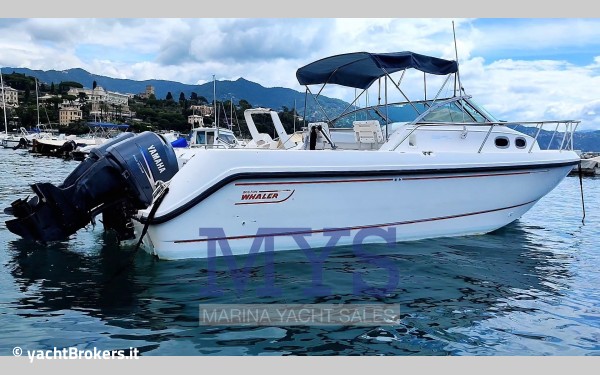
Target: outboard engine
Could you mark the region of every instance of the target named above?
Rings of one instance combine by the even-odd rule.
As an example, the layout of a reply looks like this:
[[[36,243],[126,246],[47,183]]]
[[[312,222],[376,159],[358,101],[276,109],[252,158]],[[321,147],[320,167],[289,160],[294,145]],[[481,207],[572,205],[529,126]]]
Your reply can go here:
[[[98,147],[91,150],[88,156],[58,187],[48,183],[35,183],[31,187],[36,196],[16,200],[3,212],[16,218],[6,222],[8,230],[24,238],[42,241],[64,240],[92,221],[97,214],[102,213],[104,228],[116,230],[119,240],[134,237],[131,217],[137,210],[146,208],[152,203],[153,193],[158,181],[167,182],[178,172],[178,163],[172,147],[163,137],[151,132],[145,132],[138,135],[124,133]]]
[[[26,149],[29,147],[30,143],[26,138],[22,137],[21,137],[18,144],[12,148],[14,149],[12,150],[22,149],[20,148]]]
[[[61,146],[57,149],[56,148],[55,154],[59,156],[67,157],[71,156],[71,154],[77,147],[77,143],[73,140],[68,140]]]

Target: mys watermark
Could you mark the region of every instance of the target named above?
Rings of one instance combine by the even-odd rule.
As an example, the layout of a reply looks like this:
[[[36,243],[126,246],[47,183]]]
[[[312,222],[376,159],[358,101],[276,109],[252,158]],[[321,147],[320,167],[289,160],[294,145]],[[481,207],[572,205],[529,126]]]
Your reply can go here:
[[[298,249],[302,251],[310,266],[310,285],[304,288],[303,293],[307,296],[325,296],[333,294],[332,288],[323,283],[323,274],[324,264],[334,248],[341,242],[345,244],[350,243],[354,257],[353,262],[357,268],[375,267],[378,275],[385,275],[385,285],[371,285],[365,278],[364,273],[354,269],[351,273],[351,293],[355,295],[364,294],[380,297],[388,295],[395,290],[399,282],[399,271],[392,259],[383,255],[369,252],[365,245],[367,237],[378,237],[377,242],[386,244],[391,248],[396,242],[396,228],[368,228],[361,229],[352,233],[350,229],[321,230],[315,231],[308,228],[259,228],[253,238],[246,257],[241,258],[242,265],[238,265],[240,258],[235,256],[228,238],[223,228],[202,228],[198,231],[201,237],[206,237],[207,249],[207,259],[208,285],[202,293],[208,296],[222,295],[224,291],[218,286],[219,274],[217,270],[217,262],[219,258],[223,259],[231,276],[235,292],[240,295],[244,294],[253,269],[258,266],[255,262],[262,250],[264,257],[262,286],[256,289],[257,295],[276,297],[284,294],[282,288],[276,285],[274,253],[276,249],[276,239],[284,237],[291,238]],[[307,238],[316,233],[325,237],[325,246],[312,249]]]

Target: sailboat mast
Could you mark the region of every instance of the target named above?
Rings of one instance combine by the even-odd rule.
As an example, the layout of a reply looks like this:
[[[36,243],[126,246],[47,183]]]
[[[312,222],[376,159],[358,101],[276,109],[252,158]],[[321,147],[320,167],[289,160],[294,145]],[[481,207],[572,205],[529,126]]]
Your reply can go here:
[[[295,134],[296,130],[296,99],[294,100],[294,104],[293,121],[293,131]]]
[[[4,118],[5,128],[5,134],[8,135],[7,117],[6,110],[6,100],[4,87],[2,73],[0,68],[0,81],[2,93],[3,109]]]
[[[40,121],[39,114],[39,103],[38,86],[38,82],[36,77],[35,79],[36,99],[37,115],[37,126],[39,130]]]
[[[229,128],[229,119],[227,118],[226,111],[224,107],[224,103],[221,103],[221,106],[223,109],[225,120],[225,122]]]

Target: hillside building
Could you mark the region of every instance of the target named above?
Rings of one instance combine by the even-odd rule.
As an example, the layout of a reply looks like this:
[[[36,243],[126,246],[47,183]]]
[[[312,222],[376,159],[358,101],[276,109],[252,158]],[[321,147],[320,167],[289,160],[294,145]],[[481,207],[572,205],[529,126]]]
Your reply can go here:
[[[137,95],[144,99],[146,99],[150,98],[151,94],[155,96],[155,90],[153,86],[151,85],[147,85],[145,90],[144,92]]]
[[[212,106],[204,105],[191,105],[189,110],[192,110],[194,115],[198,114],[202,116],[212,116],[214,112],[214,108]]]
[[[71,123],[82,119],[82,113],[81,109],[74,107],[64,107],[59,110],[59,126],[67,126]]]
[[[204,125],[203,116],[197,115],[191,115],[189,116],[188,117],[188,123],[192,125],[192,128],[203,127]]]
[[[8,86],[4,86],[4,97],[6,101],[6,106],[17,107],[18,107],[18,91]],[[0,90],[0,106],[4,105],[2,95]]]
[[[72,88],[68,91],[68,95],[79,96],[80,93],[85,93],[87,97],[86,102],[91,104],[90,116],[94,118],[113,119],[120,116],[125,117],[131,117],[130,109],[128,108],[128,100],[134,96],[131,94],[123,94],[121,93],[108,91],[98,85],[95,89],[81,88]]]

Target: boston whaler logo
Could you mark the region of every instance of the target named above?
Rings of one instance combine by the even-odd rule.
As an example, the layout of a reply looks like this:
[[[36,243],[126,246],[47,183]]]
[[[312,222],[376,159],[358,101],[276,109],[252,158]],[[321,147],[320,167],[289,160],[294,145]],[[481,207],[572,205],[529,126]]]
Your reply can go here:
[[[160,173],[162,174],[166,169],[159,154],[154,145],[152,145],[147,148],[153,160]]]
[[[260,191],[243,191],[240,200],[235,205],[252,204],[280,203],[281,203],[289,199],[293,194],[295,190],[262,190]]]

